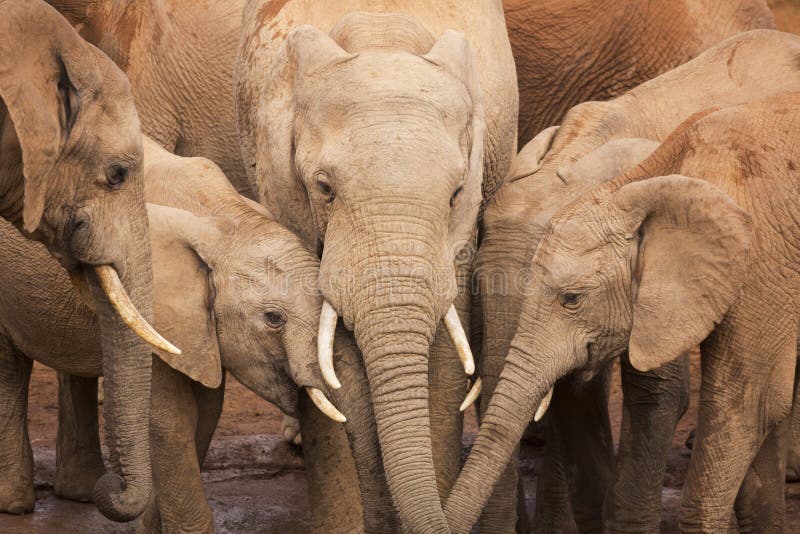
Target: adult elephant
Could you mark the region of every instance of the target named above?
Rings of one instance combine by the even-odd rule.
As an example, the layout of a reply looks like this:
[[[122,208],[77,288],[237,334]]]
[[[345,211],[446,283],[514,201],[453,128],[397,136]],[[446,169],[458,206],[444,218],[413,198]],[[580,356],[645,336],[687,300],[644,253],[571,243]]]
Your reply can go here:
[[[89,285],[97,307],[102,340],[106,401],[107,442],[111,453],[111,470],[99,480],[95,490],[96,505],[105,516],[118,521],[130,520],[142,512],[150,499],[151,481],[148,434],[151,347],[144,340],[169,351],[178,352],[146,322],[152,317],[152,278],[147,218],[143,198],[141,132],[129,85],[123,73],[97,49],[87,44],[56,11],[41,1],[0,1],[0,215],[30,238],[43,242],[80,285]],[[30,446],[8,453],[27,459],[25,470],[3,473],[0,485],[0,510],[17,514],[33,508],[32,486],[20,492],[15,479],[33,477]],[[19,384],[18,399],[24,398],[31,364],[13,359],[2,366],[3,382]],[[0,409],[11,412],[17,408],[16,402],[5,402]],[[0,469],[12,469],[3,462]]]
[[[800,88],[800,71],[793,59],[800,50],[800,39],[794,35],[773,31],[759,30],[744,33],[723,42],[682,66],[641,85],[622,96],[609,102],[588,102],[573,108],[560,127],[543,132],[523,149],[520,161],[514,164],[516,175],[525,178],[508,182],[493,200],[508,214],[513,214],[519,227],[527,229],[521,235],[531,239],[517,244],[530,252],[528,263],[513,270],[528,275],[521,278],[520,308],[533,294],[527,280],[538,275],[539,267],[533,261],[534,252],[545,235],[550,217],[585,192],[602,177],[592,177],[583,161],[611,142],[633,137],[662,141],[684,120],[712,106],[730,106]],[[665,453],[668,449],[680,403],[668,398],[645,380],[638,394],[645,405],[651,405],[653,410],[626,408],[619,453],[628,469],[618,469],[616,480],[608,474],[604,487],[608,489],[606,527],[615,530],[630,526],[638,532],[658,529]],[[464,486],[450,495],[446,508],[462,521],[467,508],[466,500],[474,497],[474,492],[465,497]],[[555,422],[572,434],[566,441],[584,443],[586,430],[597,424],[586,417],[587,425],[574,425],[572,421]],[[601,513],[605,491],[600,491],[600,507],[584,519],[596,522]],[[758,81],[766,77],[780,79],[781,83],[766,85]],[[546,201],[548,190],[560,202],[550,206]],[[663,372],[681,375],[680,364],[671,363],[673,369]],[[490,244],[489,237],[483,243],[499,252],[502,242]],[[561,396],[558,387],[552,400],[555,405]],[[516,347],[526,338],[514,336]],[[486,225],[494,224],[487,209]],[[768,64],[761,60],[766,54],[773,59]],[[465,525],[460,523],[456,531],[464,531]],[[663,436],[660,442],[651,436]]]
[[[488,486],[502,470],[520,434],[556,378],[576,369],[589,377],[611,359],[626,352],[634,368],[645,371],[659,367],[701,342],[703,369],[697,439],[682,492],[680,526],[682,532],[719,532],[728,529],[734,506],[741,529],[762,532],[784,532],[784,467],[798,335],[800,276],[800,225],[794,215],[800,206],[795,164],[800,154],[793,140],[798,126],[798,92],[773,92],[771,97],[720,110],[713,108],[693,117],[675,131],[654,154],[635,169],[591,191],[553,217],[532,261],[537,267],[501,380],[469,459],[446,505],[455,531],[467,532]],[[797,71],[796,61],[783,55],[777,64]],[[793,295],[782,301],[774,295]]]
[[[98,2],[94,0],[47,0],[71,22],[85,39],[109,55],[130,79],[135,102],[141,118],[143,132],[173,153],[184,156],[202,156],[210,159],[218,165],[240,193],[255,199],[255,190],[248,178],[243,165],[234,116],[232,76],[242,19],[243,0],[123,0]]]
[[[545,128],[559,124],[569,109],[580,103],[591,100],[606,100],[617,96],[641,83],[688,61],[707,48],[737,33],[752,29],[775,29],[773,14],[764,0],[675,0],[667,2],[653,2],[649,0],[503,0],[511,45],[516,63],[520,89],[519,146],[523,146]]]
[[[559,0],[504,0],[510,40],[516,61],[520,90],[519,139],[522,147],[542,131],[527,150],[529,162],[526,168],[518,167],[493,202],[487,207],[482,229],[483,239],[476,261],[483,323],[480,371],[483,390],[481,413],[485,411],[502,368],[518,319],[522,296],[515,289],[524,279],[542,228],[533,221],[543,212],[550,213],[560,205],[562,192],[558,185],[541,178],[541,172],[533,172],[553,140],[553,130],[544,130],[560,122],[569,108],[588,100],[604,100],[618,95],[693,58],[721,40],[747,30],[774,27],[773,17],[763,0],[746,0],[720,3],[713,0],[679,0],[674,2]],[[557,399],[557,411],[569,409],[571,416],[559,421],[547,421],[554,444],[567,429],[553,427],[581,419],[596,456],[580,453],[585,461],[577,471],[588,475],[579,485],[581,494],[573,501],[579,509],[570,510],[564,463],[572,463],[551,446],[537,486],[537,515],[544,524],[572,523],[574,514],[583,528],[597,528],[606,487],[613,482],[611,430],[604,401],[586,393],[592,391],[603,397],[603,385],[577,392],[566,384]],[[659,421],[678,420],[688,400],[688,386],[682,382],[684,374],[677,361],[670,372],[641,374],[622,363],[626,413],[633,411],[635,418]],[[516,515],[517,474],[511,465],[480,521],[486,532],[511,531]],[[629,473],[636,479],[618,481],[636,495],[648,494],[624,521],[630,524],[658,526],[660,494],[640,490],[645,477],[637,476],[644,466],[630,465]],[[624,435],[632,440],[646,440],[656,450],[670,443],[672,430],[665,426],[656,433]],[[507,282],[506,291],[496,284],[502,278]],[[528,200],[538,199],[535,208]]]
[[[307,0],[260,2],[248,3],[235,75],[235,98],[245,164],[257,184],[259,199],[282,221],[320,249],[321,284],[326,303],[320,327],[321,363],[333,388],[337,386],[328,346],[338,316],[354,334],[366,367],[388,486],[404,527],[414,532],[441,532],[447,529],[440,503],[458,472],[461,426],[458,408],[464,393],[465,375],[440,323],[447,313],[452,330],[461,332],[454,300],[466,318],[466,272],[471,261],[480,204],[499,184],[515,151],[517,110],[516,77],[500,1],[434,3],[421,0],[379,1],[354,0],[323,5]]]

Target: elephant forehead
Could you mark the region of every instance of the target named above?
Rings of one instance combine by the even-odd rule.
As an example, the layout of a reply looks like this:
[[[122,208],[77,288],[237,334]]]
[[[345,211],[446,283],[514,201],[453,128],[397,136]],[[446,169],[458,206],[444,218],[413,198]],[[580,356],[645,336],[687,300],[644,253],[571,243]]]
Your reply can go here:
[[[406,114],[420,108],[427,113],[435,113],[444,119],[460,113],[467,114],[471,107],[471,101],[467,88],[463,83],[440,67],[412,54],[387,52],[364,52],[354,60],[333,66],[303,81],[304,91],[299,91],[299,96],[318,113],[328,111],[350,114],[360,107],[376,110],[399,110]]]

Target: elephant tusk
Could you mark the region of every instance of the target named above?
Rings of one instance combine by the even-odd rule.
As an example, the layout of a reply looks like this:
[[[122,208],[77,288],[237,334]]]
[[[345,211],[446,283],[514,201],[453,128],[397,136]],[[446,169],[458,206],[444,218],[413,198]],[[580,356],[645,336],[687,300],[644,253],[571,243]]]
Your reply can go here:
[[[445,325],[448,331],[458,353],[466,374],[470,376],[474,373],[475,369],[474,359],[465,333],[463,328],[457,310],[452,304],[444,318]]]
[[[482,388],[482,380],[479,376],[474,383],[460,406],[459,410],[462,412],[466,411],[476,400],[479,396],[481,392]]]
[[[330,303],[324,299],[320,317],[318,335],[318,361],[323,378],[327,385],[333,389],[337,389],[341,388],[341,384],[335,373],[333,358],[333,350],[335,330],[338,319],[338,314]]]
[[[142,339],[151,345],[172,354],[181,354],[180,350],[160,335],[141,315],[131,301],[121,282],[115,269],[109,265],[102,265],[93,267],[101,286],[109,301],[125,324]]]
[[[547,411],[552,398],[554,389],[551,388],[541,402],[534,416],[534,422],[539,422],[543,418]]]
[[[305,389],[313,402],[322,413],[334,421],[342,423],[346,422],[346,418],[327,398],[322,391],[316,388],[310,387],[307,386]]]

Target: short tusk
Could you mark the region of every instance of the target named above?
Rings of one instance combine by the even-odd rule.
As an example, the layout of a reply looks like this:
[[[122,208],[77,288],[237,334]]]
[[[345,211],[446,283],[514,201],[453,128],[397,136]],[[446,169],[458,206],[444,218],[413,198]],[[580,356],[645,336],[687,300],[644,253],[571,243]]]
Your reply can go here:
[[[342,423],[346,422],[346,418],[327,398],[321,390],[311,387],[305,387],[306,391],[313,402],[322,413],[334,421]]]
[[[444,319],[445,325],[448,331],[458,353],[466,374],[471,377],[475,370],[475,365],[467,337],[462,326],[458,313],[454,305],[451,305]]]
[[[101,287],[112,305],[126,325],[136,334],[145,341],[157,348],[172,354],[181,354],[180,350],[160,335],[140,314],[131,301],[121,282],[115,269],[109,265],[94,266],[94,269]]]
[[[472,386],[459,408],[461,412],[465,411],[476,401],[480,394],[482,389],[482,380],[479,376]]]
[[[318,362],[324,379],[327,385],[333,389],[337,389],[341,388],[341,384],[336,376],[333,361],[333,349],[335,332],[338,319],[338,314],[329,302],[325,300],[322,307],[319,324],[318,335]]]
[[[551,388],[541,402],[534,416],[534,422],[539,422],[543,418],[547,411],[553,395],[553,388]]]

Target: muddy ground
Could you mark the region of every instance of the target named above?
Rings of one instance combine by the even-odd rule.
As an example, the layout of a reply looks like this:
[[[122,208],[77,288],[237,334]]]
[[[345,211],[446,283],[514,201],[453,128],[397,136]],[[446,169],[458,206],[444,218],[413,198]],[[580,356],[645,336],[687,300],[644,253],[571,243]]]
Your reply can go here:
[[[221,533],[278,533],[303,532],[307,530],[304,520],[307,508],[302,458],[298,449],[285,443],[280,435],[282,417],[278,409],[259,399],[231,378],[228,383],[224,410],[205,466],[204,481],[209,500],[215,512],[217,530]],[[29,414],[30,435],[35,457],[36,512],[23,516],[0,515],[0,533],[18,534],[41,533],[133,532],[132,527],[112,523],[104,519],[91,504],[80,504],[54,498],[52,487],[55,456],[54,449],[57,415],[57,385],[54,372],[36,364],[31,383]],[[670,453],[662,500],[664,509],[662,532],[677,532],[677,512],[680,500],[680,490],[688,463],[689,453],[684,444],[689,431],[695,424],[700,376],[698,360],[696,354],[692,363],[692,398],[689,410],[680,423]],[[767,0],[775,13],[779,29],[800,33],[800,0]],[[533,515],[537,463],[542,450],[530,445],[523,448],[521,464],[525,483],[529,513]],[[800,526],[800,484],[787,485],[787,525]],[[619,425],[621,404],[619,383],[616,378],[612,390],[612,421],[616,432]],[[469,413],[466,426],[465,447],[470,444],[476,431],[474,413]]]

